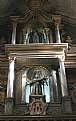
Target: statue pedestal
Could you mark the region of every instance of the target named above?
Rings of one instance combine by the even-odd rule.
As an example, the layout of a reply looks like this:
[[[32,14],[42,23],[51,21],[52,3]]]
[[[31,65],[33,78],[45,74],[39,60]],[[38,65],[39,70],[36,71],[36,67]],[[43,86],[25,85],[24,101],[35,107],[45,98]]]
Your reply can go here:
[[[13,107],[14,101],[13,103],[13,98],[6,98],[5,101],[5,114],[8,115],[12,115],[13,113]]]
[[[63,97],[62,100],[62,105],[63,113],[67,114],[71,114],[72,112],[71,99],[71,98],[67,96],[68,97]]]
[[[47,102],[45,100],[45,96],[43,95],[31,95],[30,98],[30,108],[29,106],[30,110],[30,115],[45,115],[46,113],[46,108],[47,106],[45,102]]]

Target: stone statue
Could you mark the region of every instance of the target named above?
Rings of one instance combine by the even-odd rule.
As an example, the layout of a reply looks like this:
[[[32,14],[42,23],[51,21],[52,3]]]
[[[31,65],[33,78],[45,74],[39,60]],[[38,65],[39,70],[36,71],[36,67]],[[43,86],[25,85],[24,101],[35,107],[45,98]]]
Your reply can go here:
[[[34,31],[33,34],[33,43],[39,43],[39,37],[36,31]]]
[[[34,70],[33,74],[31,80],[32,78],[32,83],[30,83],[30,85],[32,88],[32,93],[30,94],[37,95],[42,95],[42,85],[44,85],[45,81],[47,85],[47,79],[43,76],[41,71],[39,70]]]
[[[37,31],[33,30],[35,31],[30,32],[28,35],[27,41],[29,41],[26,43],[39,43],[39,37]]]
[[[31,32],[26,34],[26,39],[25,37],[26,41],[27,44],[34,43],[47,43],[46,33],[45,35],[44,31],[41,32],[37,30],[32,30]]]

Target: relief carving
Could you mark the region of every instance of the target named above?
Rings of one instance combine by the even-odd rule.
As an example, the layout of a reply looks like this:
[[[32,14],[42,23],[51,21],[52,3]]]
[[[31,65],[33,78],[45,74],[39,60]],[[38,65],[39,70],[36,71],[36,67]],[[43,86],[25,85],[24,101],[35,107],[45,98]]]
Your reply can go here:
[[[43,102],[42,98],[38,99],[34,99],[37,97],[33,98],[32,104],[31,102],[30,104],[30,108],[29,106],[30,111],[30,115],[45,115],[46,113],[47,104]]]

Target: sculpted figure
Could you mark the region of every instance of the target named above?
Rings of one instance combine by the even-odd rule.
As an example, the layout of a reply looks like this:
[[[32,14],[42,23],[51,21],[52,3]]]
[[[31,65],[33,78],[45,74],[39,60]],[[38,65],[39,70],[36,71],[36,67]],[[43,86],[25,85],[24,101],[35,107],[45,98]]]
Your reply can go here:
[[[30,83],[31,88],[32,86],[32,94],[37,95],[42,95],[42,85],[44,85],[45,81],[47,85],[47,79],[45,78],[44,77],[41,72],[40,70],[35,70],[32,76],[32,81],[33,79],[32,83]]]

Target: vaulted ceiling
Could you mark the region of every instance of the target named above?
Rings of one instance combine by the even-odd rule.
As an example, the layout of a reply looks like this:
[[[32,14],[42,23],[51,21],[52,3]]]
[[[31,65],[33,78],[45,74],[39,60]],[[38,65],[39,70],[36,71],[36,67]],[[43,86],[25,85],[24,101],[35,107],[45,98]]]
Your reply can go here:
[[[62,16],[62,24],[66,25],[64,27],[66,31],[68,31],[69,34],[73,36],[72,37],[74,40],[76,37],[76,30],[75,32],[76,26],[76,0],[41,0],[37,0],[41,2],[39,3],[41,4],[43,9],[47,11],[49,11],[50,15],[52,11],[55,11]],[[26,13],[28,9],[31,9],[31,1],[34,1],[32,0],[0,0],[0,27],[4,26],[3,25],[5,26],[7,22],[8,26],[10,22],[10,16],[15,15],[21,15],[21,13]],[[38,1],[36,0],[34,0],[36,1]]]

